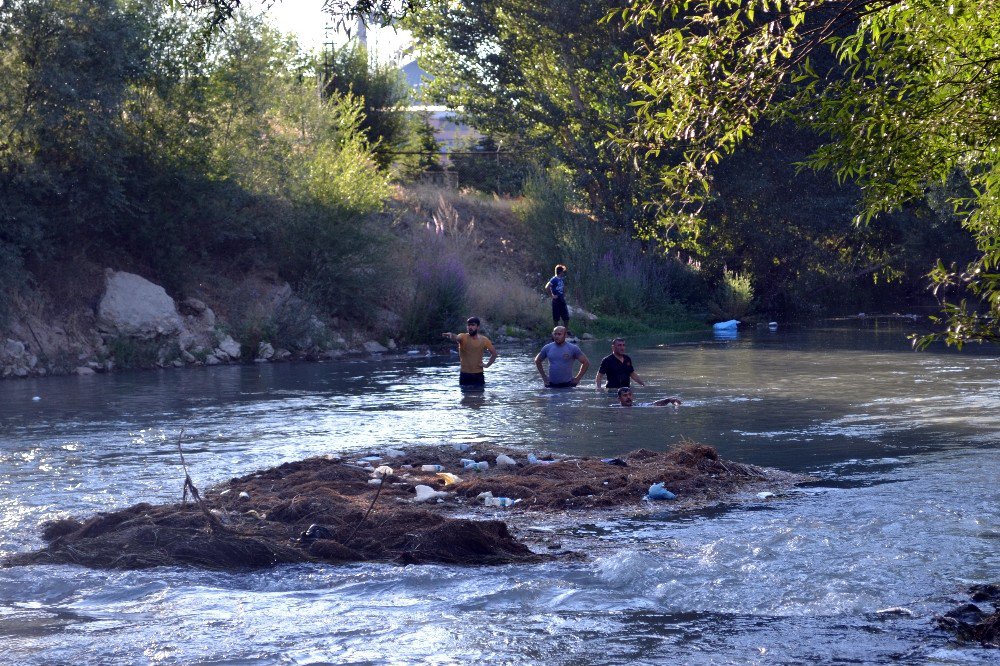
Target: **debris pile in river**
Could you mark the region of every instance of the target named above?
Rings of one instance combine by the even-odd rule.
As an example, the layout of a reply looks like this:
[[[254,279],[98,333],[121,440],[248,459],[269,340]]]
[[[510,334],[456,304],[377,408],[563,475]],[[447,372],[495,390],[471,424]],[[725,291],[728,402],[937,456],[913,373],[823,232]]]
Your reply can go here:
[[[79,521],[70,518],[45,524],[43,536],[49,545],[38,551],[13,555],[5,565],[66,563],[98,568],[129,569],[181,564],[217,569],[261,568],[282,563],[384,561],[408,563],[487,564],[538,561],[552,556],[538,555],[513,537],[505,521],[470,518],[457,515],[497,515],[477,498],[485,492],[521,500],[503,514],[512,521],[528,512],[548,512],[638,505],[649,485],[660,481],[679,498],[678,506],[691,507],[716,501],[737,491],[777,480],[787,484],[792,475],[722,460],[712,447],[688,443],[662,453],[639,449],[617,459],[566,458],[530,463],[511,450],[477,445],[478,455],[451,447],[423,447],[349,460],[333,456],[306,459],[231,480],[204,493],[203,504],[139,505]],[[498,454],[519,459],[515,465],[463,468],[462,460],[495,461]],[[433,499],[417,504],[420,493]]]
[[[937,618],[939,625],[954,632],[960,640],[978,642],[985,647],[1000,648],[1000,585],[992,584],[971,586],[970,591],[973,602],[991,602],[994,608],[992,614],[988,614],[974,603],[966,603]]]

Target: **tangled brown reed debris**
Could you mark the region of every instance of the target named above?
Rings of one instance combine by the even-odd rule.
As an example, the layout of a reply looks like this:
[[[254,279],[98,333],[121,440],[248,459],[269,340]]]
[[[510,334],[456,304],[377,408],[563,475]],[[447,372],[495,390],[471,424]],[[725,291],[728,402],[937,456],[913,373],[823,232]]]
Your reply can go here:
[[[476,565],[540,561],[554,556],[535,553],[511,534],[507,522],[495,519],[496,511],[485,508],[477,497],[485,492],[521,500],[503,514],[509,522],[534,512],[571,513],[576,510],[639,506],[650,484],[661,482],[679,498],[672,506],[691,508],[718,501],[739,491],[777,481],[789,486],[790,475],[720,459],[713,447],[687,443],[662,453],[639,449],[617,459],[560,458],[535,464],[526,463],[523,452],[478,445],[476,454],[446,447],[415,447],[374,461],[370,458],[329,456],[298,461],[233,479],[203,493],[203,508],[184,503],[156,506],[144,503],[84,520],[65,519],[44,524],[42,536],[49,543],[38,551],[13,555],[4,565],[75,564],[98,568],[131,569],[167,565],[184,565],[227,570],[252,569],[288,563],[317,562],[342,563],[363,561]],[[415,486],[424,485],[449,494],[429,503],[415,503]],[[463,471],[461,459],[468,457],[492,463],[484,472]],[[446,480],[434,471],[421,471],[422,465],[438,465],[462,478]],[[516,465],[498,467],[494,462],[500,453],[520,460]],[[388,464],[393,470],[375,474],[372,465]],[[211,529],[216,519],[225,529]]]

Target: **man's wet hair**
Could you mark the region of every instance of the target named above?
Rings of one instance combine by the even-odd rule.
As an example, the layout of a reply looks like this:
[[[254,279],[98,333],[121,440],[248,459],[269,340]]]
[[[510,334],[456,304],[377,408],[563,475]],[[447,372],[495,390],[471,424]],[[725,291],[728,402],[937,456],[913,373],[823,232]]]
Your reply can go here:
[[[612,339],[612,344],[615,344],[619,342],[625,343],[625,339],[622,337],[617,337]]]
[[[632,392],[630,388],[628,387],[620,387],[617,392],[617,395],[619,398],[625,394],[630,393]]]
[[[467,318],[467,325],[471,324],[480,325],[481,323],[479,318],[475,316],[474,316]]]
[[[557,274],[561,272],[565,272],[567,269],[566,265],[561,264],[557,264],[554,268],[555,273]]]

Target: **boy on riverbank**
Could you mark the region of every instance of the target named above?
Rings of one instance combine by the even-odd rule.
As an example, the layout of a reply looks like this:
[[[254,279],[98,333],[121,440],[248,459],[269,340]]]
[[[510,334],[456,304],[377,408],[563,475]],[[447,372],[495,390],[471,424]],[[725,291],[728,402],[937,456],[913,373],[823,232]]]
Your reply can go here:
[[[551,298],[552,304],[552,314],[554,322],[554,326],[559,326],[560,319],[564,322],[564,326],[568,329],[569,323],[569,317],[568,306],[565,299],[565,276],[567,269],[565,265],[557,264],[554,269],[554,276],[545,284],[545,290]]]

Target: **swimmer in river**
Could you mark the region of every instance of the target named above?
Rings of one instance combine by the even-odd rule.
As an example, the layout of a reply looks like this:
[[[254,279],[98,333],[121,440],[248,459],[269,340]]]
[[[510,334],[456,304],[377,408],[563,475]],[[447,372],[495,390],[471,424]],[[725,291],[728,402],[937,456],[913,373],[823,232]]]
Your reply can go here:
[[[620,387],[617,393],[620,405],[624,407],[632,407],[634,403],[632,391],[629,387]],[[662,399],[649,403],[641,403],[637,406],[678,406],[682,404],[678,398],[671,397]]]

